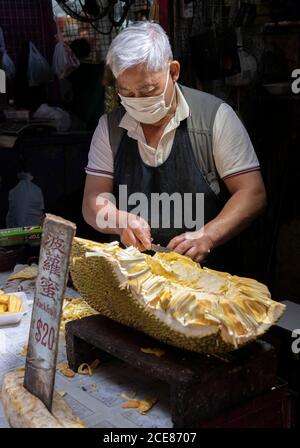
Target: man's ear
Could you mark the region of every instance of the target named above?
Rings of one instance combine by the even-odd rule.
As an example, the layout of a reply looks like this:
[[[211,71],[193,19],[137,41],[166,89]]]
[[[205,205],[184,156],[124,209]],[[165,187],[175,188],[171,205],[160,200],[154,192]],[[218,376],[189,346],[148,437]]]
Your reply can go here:
[[[179,79],[180,71],[180,63],[178,61],[174,60],[170,63],[170,72],[172,80],[175,82]]]

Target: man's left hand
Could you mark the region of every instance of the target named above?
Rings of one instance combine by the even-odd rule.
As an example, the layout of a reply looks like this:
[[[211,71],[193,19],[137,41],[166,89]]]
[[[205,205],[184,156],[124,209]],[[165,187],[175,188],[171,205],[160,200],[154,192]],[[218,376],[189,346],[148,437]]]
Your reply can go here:
[[[187,256],[193,260],[197,262],[202,261],[207,258],[209,254],[213,247],[213,241],[209,236],[202,232],[187,232],[173,238],[168,244],[167,248],[180,254]]]

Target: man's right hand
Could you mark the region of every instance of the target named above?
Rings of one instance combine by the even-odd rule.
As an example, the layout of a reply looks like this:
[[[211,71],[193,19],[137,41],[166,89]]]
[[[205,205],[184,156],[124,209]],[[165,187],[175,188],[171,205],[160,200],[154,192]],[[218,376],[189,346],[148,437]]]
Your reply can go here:
[[[125,212],[119,211],[119,229],[120,239],[122,243],[126,246],[134,246],[140,250],[151,249],[151,230],[149,224],[142,218],[134,214]]]
[[[85,221],[95,229],[103,233],[119,235],[122,243],[127,246],[131,245],[136,247],[140,250],[149,249],[151,248],[151,231],[147,222],[143,219],[134,214],[123,211],[117,210],[113,202],[109,205],[106,200],[106,207],[105,214],[106,218],[111,213],[112,218],[115,218],[117,213],[117,219],[112,219],[115,224],[113,227],[99,227],[97,220],[97,215],[103,206],[97,205],[97,198],[103,194],[112,193],[113,189],[113,179],[111,178],[101,176],[87,175],[82,208],[83,214]]]

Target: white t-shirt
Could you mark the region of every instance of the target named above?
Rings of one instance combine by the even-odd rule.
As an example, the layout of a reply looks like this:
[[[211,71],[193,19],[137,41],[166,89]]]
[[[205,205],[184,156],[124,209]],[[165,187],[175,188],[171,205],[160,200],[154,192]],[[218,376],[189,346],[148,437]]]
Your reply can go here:
[[[213,154],[216,168],[220,178],[224,179],[231,176],[259,169],[259,162],[247,131],[238,117],[231,107],[225,103],[220,105],[216,114],[213,129]],[[166,127],[159,143],[157,149],[151,147],[147,145],[141,125],[127,113],[124,114],[119,126],[127,130],[129,137],[137,140],[140,155],[143,161],[149,166],[156,167],[160,165],[166,161],[171,151],[177,127],[179,126],[180,122],[188,117],[190,113],[189,107],[182,93],[176,83],[176,89],[178,102],[175,114]],[[109,177],[113,177],[114,169],[114,163],[112,151],[109,140],[109,136],[107,120],[107,116],[105,113],[100,119],[92,140],[89,155],[88,165],[85,169],[87,174]]]

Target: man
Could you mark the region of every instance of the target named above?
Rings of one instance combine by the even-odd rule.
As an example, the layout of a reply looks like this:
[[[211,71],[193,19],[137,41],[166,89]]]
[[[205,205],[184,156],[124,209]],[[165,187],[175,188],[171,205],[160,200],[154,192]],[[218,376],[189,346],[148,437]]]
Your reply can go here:
[[[113,239],[119,238],[124,245],[150,249],[152,240],[196,261],[224,259],[225,255],[217,249],[242,231],[261,213],[266,204],[266,194],[257,158],[247,132],[232,109],[216,97],[177,84],[181,66],[173,58],[168,38],[160,25],[148,22],[139,22],[123,30],[112,42],[107,57],[107,63],[114,75],[122,106],[117,111],[101,117],[91,144],[83,203],[83,214],[86,222],[96,229],[113,235]],[[97,201],[98,196],[105,193],[118,193],[118,186],[126,185],[128,195],[142,191],[150,200],[153,193],[181,194],[190,193],[194,196],[191,207],[194,217],[196,209],[196,195],[204,193],[204,226],[200,228],[174,227],[177,212],[173,206],[170,228],[150,227],[151,209],[147,221],[131,212],[132,208],[126,210],[118,208],[119,200],[102,202]],[[115,224],[107,227],[98,225],[97,217],[104,206],[106,217],[115,215]],[[210,263],[215,267],[221,267],[219,263]],[[224,190],[229,196],[224,200]]]

